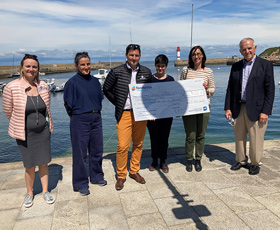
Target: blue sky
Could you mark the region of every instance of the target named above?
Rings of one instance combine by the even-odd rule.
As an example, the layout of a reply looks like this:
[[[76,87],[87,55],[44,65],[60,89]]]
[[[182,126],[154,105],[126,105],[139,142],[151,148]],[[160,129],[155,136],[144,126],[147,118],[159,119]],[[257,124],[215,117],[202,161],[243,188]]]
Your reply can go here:
[[[279,46],[280,28],[279,24],[280,18],[280,0],[261,1],[257,0],[172,0],[155,0],[151,1],[143,0],[134,1],[130,0],[106,0],[102,1],[84,0],[75,1],[71,0],[58,1],[54,0],[0,0],[0,65],[10,64],[14,54],[16,60],[20,60],[24,53],[37,54],[42,63],[71,63],[76,52],[83,51],[89,52],[93,62],[102,61],[109,61],[109,55],[113,61],[125,61],[124,52],[126,45],[132,42],[142,45],[142,60],[153,60],[158,53],[165,53],[173,61],[176,57],[176,47],[180,45],[182,58],[187,58],[190,46],[191,6],[194,5],[193,45],[200,45],[204,47],[208,58],[221,57],[229,57],[233,55],[239,55],[238,48],[239,41],[245,37],[253,37],[258,45],[257,54],[269,47]]]

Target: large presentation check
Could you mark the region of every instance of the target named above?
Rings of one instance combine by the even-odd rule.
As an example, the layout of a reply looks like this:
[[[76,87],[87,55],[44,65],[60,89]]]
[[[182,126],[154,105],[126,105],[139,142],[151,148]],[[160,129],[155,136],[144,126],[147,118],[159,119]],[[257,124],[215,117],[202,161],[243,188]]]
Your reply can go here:
[[[192,80],[173,81],[158,83],[132,84],[129,85],[130,94],[132,102],[134,116],[136,121],[164,118],[177,116],[198,114],[201,113],[210,112],[209,108],[206,92],[204,88],[202,79],[190,79]]]

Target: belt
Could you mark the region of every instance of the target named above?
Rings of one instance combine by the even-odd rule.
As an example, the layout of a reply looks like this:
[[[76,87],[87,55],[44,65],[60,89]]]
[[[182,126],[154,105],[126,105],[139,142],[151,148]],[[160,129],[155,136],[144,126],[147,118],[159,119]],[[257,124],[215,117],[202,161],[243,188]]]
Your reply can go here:
[[[133,109],[123,109],[123,111],[133,111]]]
[[[100,113],[100,110],[93,110],[88,113]]]
[[[246,100],[241,100],[241,103],[244,104],[246,103]]]

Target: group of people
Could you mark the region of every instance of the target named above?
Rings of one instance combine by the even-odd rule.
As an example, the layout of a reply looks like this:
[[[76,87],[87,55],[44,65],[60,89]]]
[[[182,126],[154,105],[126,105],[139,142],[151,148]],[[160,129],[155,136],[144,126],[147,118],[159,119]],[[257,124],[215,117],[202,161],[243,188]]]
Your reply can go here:
[[[155,58],[156,73],[152,74],[150,69],[140,64],[141,52],[140,46],[136,44],[131,44],[126,47],[126,63],[112,69],[106,77],[103,88],[97,79],[90,75],[90,58],[87,52],[80,52],[76,54],[74,62],[78,73],[67,81],[64,92],[64,104],[70,119],[70,131],[72,148],[73,164],[72,178],[73,190],[79,192],[82,196],[90,194],[88,182],[102,186],[107,185],[102,168],[103,140],[101,111],[102,107],[103,93],[115,107],[116,128],[118,142],[116,154],[116,170],[117,178],[115,186],[116,190],[123,189],[127,174],[128,151],[132,140],[132,148],[129,169],[129,177],[144,185],[145,180],[139,173],[143,141],[147,126],[150,135],[152,160],[149,170],[154,171],[158,166],[165,173],[169,172],[167,157],[168,141],[173,118],[155,119],[147,121],[135,121],[128,85],[131,84],[174,81],[173,77],[165,73],[168,63],[168,58],[162,54]],[[50,109],[50,94],[47,84],[39,79],[39,71],[40,67],[37,56],[26,54],[20,64],[20,78],[11,82],[5,87],[3,94],[3,109],[10,122],[8,132],[11,137],[15,138],[22,156],[25,172],[25,179],[27,191],[24,201],[24,207],[31,207],[33,203],[33,187],[35,175],[35,167],[39,165],[39,175],[41,180],[43,197],[48,204],[52,204],[55,200],[48,191],[48,164],[51,160],[50,143],[50,136],[53,129],[53,124]],[[243,60],[236,63],[232,66],[227,89],[225,103],[225,117],[235,119],[233,127],[236,141],[236,162],[230,169],[237,170],[248,165],[248,158],[246,152],[247,133],[249,134],[250,142],[249,156],[251,161],[249,174],[253,175],[259,173],[263,151],[263,143],[268,117],[271,113],[274,97],[274,83],[273,68],[271,63],[256,56],[256,46],[252,38],[246,38],[240,41],[240,53],[244,56]],[[200,114],[182,116],[186,135],[185,149],[186,155],[186,170],[191,173],[193,166],[197,172],[202,170],[201,159],[204,152],[205,134],[209,120],[210,112]],[[198,78],[202,79],[210,108],[210,96],[215,93],[215,87],[213,73],[211,69],[205,66],[206,60],[206,54],[201,46],[195,46],[189,52],[189,66],[182,69],[180,80],[194,79]],[[89,166],[87,170],[87,158]]]

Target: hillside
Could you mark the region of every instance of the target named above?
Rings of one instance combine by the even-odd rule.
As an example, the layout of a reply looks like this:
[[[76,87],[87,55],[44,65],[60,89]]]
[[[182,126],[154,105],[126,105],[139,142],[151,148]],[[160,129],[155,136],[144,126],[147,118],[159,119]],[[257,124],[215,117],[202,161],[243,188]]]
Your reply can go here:
[[[280,47],[271,47],[273,48],[269,48],[262,52],[259,56],[280,56]]]

